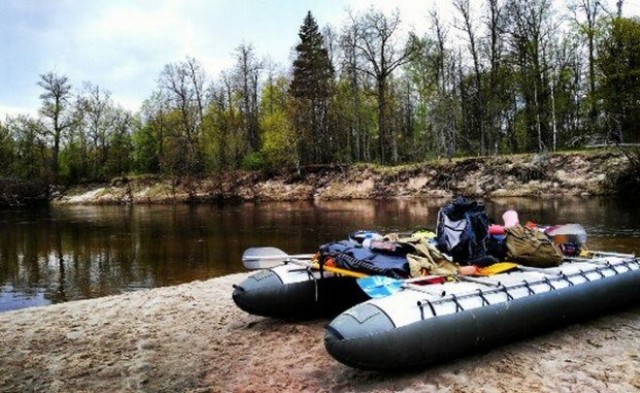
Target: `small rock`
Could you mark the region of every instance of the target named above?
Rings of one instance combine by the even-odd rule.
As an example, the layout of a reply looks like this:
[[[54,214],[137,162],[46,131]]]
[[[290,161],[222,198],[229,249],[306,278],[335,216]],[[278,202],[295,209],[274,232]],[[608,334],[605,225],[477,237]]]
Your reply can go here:
[[[136,347],[139,351],[146,350],[150,350],[155,348],[156,346],[156,344],[151,340],[141,340],[137,342]]]
[[[70,340],[76,340],[81,338],[85,336],[85,334],[83,331],[79,330],[75,331],[71,331],[66,334],[66,338]]]

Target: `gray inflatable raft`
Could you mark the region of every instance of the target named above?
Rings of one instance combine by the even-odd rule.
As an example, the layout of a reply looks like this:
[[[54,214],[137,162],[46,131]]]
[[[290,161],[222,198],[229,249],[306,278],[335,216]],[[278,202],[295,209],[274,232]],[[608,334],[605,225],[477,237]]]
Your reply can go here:
[[[343,311],[370,298],[359,288],[354,278],[339,276],[329,272],[321,272],[293,264],[284,264],[270,269],[262,270],[250,276],[238,285],[234,285],[232,297],[238,307],[251,314],[275,318],[296,319],[305,319],[325,317],[334,317]]]
[[[640,263],[638,258],[625,259],[612,257],[591,260],[587,262],[567,262],[556,268],[536,271],[516,271],[481,279],[483,282],[454,282],[419,287],[411,286],[384,298],[373,299],[357,305],[337,316],[327,327],[325,338],[325,348],[337,360],[352,367],[377,370],[417,368],[430,364],[443,362],[462,355],[538,334],[583,318],[599,315],[637,301],[640,297]]]

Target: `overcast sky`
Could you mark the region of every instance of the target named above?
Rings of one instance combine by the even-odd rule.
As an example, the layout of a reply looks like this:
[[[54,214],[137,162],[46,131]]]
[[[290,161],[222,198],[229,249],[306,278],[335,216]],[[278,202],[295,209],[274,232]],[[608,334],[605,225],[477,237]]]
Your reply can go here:
[[[143,1],[121,0],[0,0],[0,120],[4,120],[6,114],[36,113],[39,103],[39,75],[51,71],[68,76],[75,89],[81,87],[83,82],[88,81],[112,92],[112,97],[116,103],[135,111],[155,88],[158,75],[166,64],[184,60],[186,56],[194,57],[203,65],[210,78],[217,79],[220,72],[231,67],[234,63],[233,50],[243,43],[252,44],[258,57],[269,57],[284,66],[289,66],[291,49],[297,44],[297,33],[307,11],[311,10],[321,27],[329,24],[335,27],[344,25],[348,8],[358,12],[372,6],[387,13],[399,8],[402,21],[422,33],[427,26],[427,14],[435,5],[449,3],[442,0],[247,0],[155,0]],[[625,14],[639,13],[640,0],[625,0]]]

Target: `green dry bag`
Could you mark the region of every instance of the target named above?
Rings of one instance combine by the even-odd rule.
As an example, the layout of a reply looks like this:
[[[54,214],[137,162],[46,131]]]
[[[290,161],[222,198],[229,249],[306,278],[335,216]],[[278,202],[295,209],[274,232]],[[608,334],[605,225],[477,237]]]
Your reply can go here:
[[[541,267],[550,267],[559,265],[561,263],[563,256],[560,250],[545,234],[538,230],[524,227],[520,225],[505,228],[505,243],[507,250],[507,258],[511,261],[519,263],[526,266]]]

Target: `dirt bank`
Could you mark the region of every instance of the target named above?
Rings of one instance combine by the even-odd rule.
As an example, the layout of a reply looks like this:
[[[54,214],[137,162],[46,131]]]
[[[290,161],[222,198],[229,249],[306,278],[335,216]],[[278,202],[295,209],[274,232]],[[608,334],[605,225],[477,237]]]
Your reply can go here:
[[[205,281],[114,296],[0,314],[0,338],[3,344],[0,350],[0,389],[4,392],[44,391],[49,392],[302,392],[533,392],[627,392],[640,390],[640,358],[637,341],[640,331],[640,308],[636,307],[535,338],[416,372],[385,374],[355,370],[334,361],[324,350],[323,340],[325,320],[306,322],[287,322],[248,315],[235,307],[231,299],[231,284],[240,282],[246,275],[237,274]]]
[[[201,202],[233,199],[251,201],[282,201],[324,199],[422,198],[442,197],[447,198],[456,195],[476,197],[538,197],[607,195],[617,192],[615,180],[626,166],[627,159],[621,154],[609,152],[593,153],[563,153],[543,155],[521,155],[460,159],[451,162],[440,161],[394,167],[384,167],[369,165],[308,167],[301,170],[275,176],[268,176],[259,172],[236,172],[203,178],[163,178],[155,176],[115,179],[111,184],[72,189],[57,198],[57,203],[91,203],[95,204]]]

